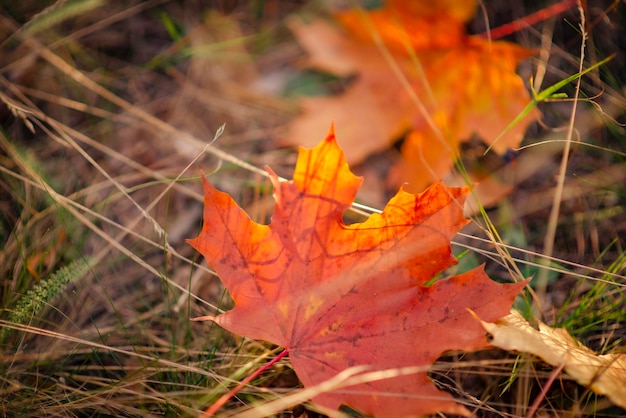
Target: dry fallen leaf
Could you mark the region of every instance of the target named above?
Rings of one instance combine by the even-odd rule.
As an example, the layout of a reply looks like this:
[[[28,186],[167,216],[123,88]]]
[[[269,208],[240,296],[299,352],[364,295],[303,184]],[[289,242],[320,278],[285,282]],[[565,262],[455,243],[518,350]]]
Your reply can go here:
[[[463,203],[469,188],[449,188],[437,182],[422,194],[414,195],[401,190],[389,202],[382,214],[373,214],[363,223],[344,225],[342,213],[350,207],[362,180],[352,174],[331,130],[328,138],[313,149],[301,149],[292,181],[282,183],[270,169],[276,205],[270,226],[257,224],[226,194],[218,191],[204,179],[204,223],[201,235],[188,242],[201,253],[215,270],[234,298],[235,308],[223,314],[207,318],[236,334],[273,343],[285,347],[297,375],[306,388],[321,383],[354,366],[365,366],[371,371],[411,366],[429,366],[446,350],[472,350],[486,346],[483,329],[469,314],[468,308],[493,321],[508,312],[514,298],[525,283],[503,285],[490,280],[481,267],[425,287],[426,282],[457,261],[451,254],[450,240],[467,222],[463,217]],[[467,415],[468,411],[446,393],[436,389],[424,372],[360,384],[316,396],[312,401],[323,407],[336,409],[343,403],[377,417],[407,417],[439,412]]]
[[[349,164],[358,163],[368,155],[386,148],[401,135],[409,131],[402,150],[404,161],[393,174],[395,184],[408,183],[407,190],[415,192],[440,179],[451,170],[457,151],[457,145],[475,133],[490,145],[531,100],[515,69],[521,61],[532,54],[529,50],[509,42],[491,42],[465,34],[464,24],[473,14],[477,2],[471,1],[430,3],[389,1],[382,8],[367,12],[352,10],[335,14],[341,28],[320,20],[305,24],[294,20],[290,26],[299,42],[309,53],[311,67],[341,76],[356,75],[356,79],[343,94],[331,97],[303,98],[301,104],[303,113],[293,121],[285,139],[285,143],[312,146],[323,133],[321,128],[331,120],[335,121]],[[528,124],[539,117],[539,112],[535,109],[495,143],[493,149],[499,153],[518,145]],[[410,92],[393,70],[376,41],[377,35],[388,50],[394,64],[408,83]]]
[[[509,351],[518,351],[536,355],[552,366],[558,367],[562,365],[564,370],[581,385],[588,387],[598,394],[605,395],[614,403],[622,408],[626,409],[626,354],[613,354],[599,355],[583,345],[577,340],[567,333],[565,329],[552,328],[539,320],[539,330],[534,329],[517,311],[512,311],[508,316],[499,319],[492,323],[480,320],[488,334],[488,339],[491,345]]]

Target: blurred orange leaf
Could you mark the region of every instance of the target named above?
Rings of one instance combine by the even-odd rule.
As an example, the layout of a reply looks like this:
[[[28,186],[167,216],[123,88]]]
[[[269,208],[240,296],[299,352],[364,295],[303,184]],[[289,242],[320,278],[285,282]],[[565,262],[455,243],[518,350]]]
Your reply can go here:
[[[234,333],[285,347],[297,375],[306,388],[321,383],[354,366],[364,366],[370,371],[416,366],[426,368],[448,349],[473,350],[486,345],[483,328],[470,316],[469,309],[492,321],[509,312],[513,299],[525,283],[505,285],[491,281],[480,268],[425,286],[436,274],[457,263],[450,250],[450,240],[467,222],[463,216],[462,207],[469,188],[452,188],[436,183],[422,194],[414,195],[401,190],[391,199],[382,213],[371,215],[365,222],[347,225],[342,222],[343,213],[350,207],[362,180],[352,174],[331,130],[328,138],[312,149],[301,149],[292,181],[283,182],[269,169],[277,204],[270,225],[256,224],[227,194],[217,191],[205,178],[204,223],[200,236],[188,242],[205,257],[232,295],[236,307],[224,314],[206,317]],[[398,376],[320,394],[312,400],[320,406],[336,409],[343,403],[376,417],[400,417],[417,416],[440,411],[467,416],[468,411],[447,394],[436,389],[424,373]]]
[[[349,162],[358,163],[370,154],[384,149],[408,131],[402,151],[405,162],[396,168],[395,183],[409,182],[407,190],[420,191],[449,172],[457,155],[457,144],[477,133],[489,145],[531,101],[522,80],[514,71],[521,61],[532,54],[529,50],[509,42],[491,42],[465,34],[465,22],[471,18],[476,7],[476,1],[410,2],[389,0],[384,7],[371,11],[351,10],[334,14],[339,26],[319,19],[307,24],[294,20],[289,24],[297,39],[309,54],[309,66],[341,76],[357,75],[356,79],[345,92],[336,96],[317,98],[303,98],[301,102],[302,114],[292,122],[285,138],[286,143],[313,147],[329,120],[334,120]],[[541,115],[535,109],[494,144],[494,150],[499,153],[518,145],[528,124]],[[384,49],[390,53],[385,59]]]

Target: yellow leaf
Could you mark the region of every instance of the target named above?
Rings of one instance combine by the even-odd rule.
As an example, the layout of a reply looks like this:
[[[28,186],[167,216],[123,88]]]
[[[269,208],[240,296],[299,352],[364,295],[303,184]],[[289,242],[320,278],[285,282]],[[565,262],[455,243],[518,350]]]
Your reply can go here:
[[[549,364],[556,367],[563,365],[564,371],[580,384],[589,388],[598,394],[605,395],[615,404],[626,409],[626,354],[613,354],[599,355],[568,334],[565,329],[551,328],[543,322],[539,322],[539,330],[534,329],[518,312],[512,310],[510,314],[492,323],[480,321],[488,334],[488,338],[491,345],[509,351],[515,351],[529,353],[539,357]]]

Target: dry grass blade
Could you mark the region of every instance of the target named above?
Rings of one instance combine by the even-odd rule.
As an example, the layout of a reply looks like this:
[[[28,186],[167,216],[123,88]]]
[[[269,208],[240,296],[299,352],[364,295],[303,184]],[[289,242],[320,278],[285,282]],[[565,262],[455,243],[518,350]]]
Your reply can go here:
[[[577,78],[576,85],[565,143],[561,157],[561,161],[559,171],[557,178],[557,184],[553,196],[551,212],[548,221],[548,225],[544,241],[544,247],[543,251],[544,255],[550,257],[553,255],[555,238],[565,182],[574,132],[574,128],[577,112],[578,100],[580,93],[582,78]],[[580,15],[580,30],[582,35],[580,49],[579,68],[579,72],[583,71],[585,52],[587,45],[586,41],[588,36],[586,27],[585,12],[580,1],[578,7]],[[539,302],[545,299],[548,281],[548,274],[545,270],[541,270],[537,278],[537,283],[536,287]]]

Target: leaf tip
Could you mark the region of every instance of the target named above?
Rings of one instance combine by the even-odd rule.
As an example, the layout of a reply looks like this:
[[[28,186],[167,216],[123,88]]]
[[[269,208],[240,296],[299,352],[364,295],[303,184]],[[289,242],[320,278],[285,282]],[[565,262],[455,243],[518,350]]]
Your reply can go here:
[[[333,119],[331,122],[331,123],[327,137],[326,136],[326,141],[328,142],[332,141],[336,141],[335,130],[335,123]]]
[[[280,181],[280,178],[276,173],[269,165],[265,165],[264,168],[265,170],[268,174],[273,187],[276,189],[277,188]]]

